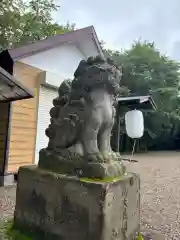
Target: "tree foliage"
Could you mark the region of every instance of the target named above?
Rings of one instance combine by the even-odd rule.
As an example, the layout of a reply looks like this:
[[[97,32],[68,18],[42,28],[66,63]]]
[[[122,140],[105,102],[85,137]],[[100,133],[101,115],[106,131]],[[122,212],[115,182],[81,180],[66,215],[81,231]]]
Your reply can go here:
[[[66,26],[62,26],[53,21],[52,16],[53,11],[56,11],[60,8],[54,2],[54,0],[32,0],[28,1],[18,0],[1,0],[0,17],[0,48],[2,49],[6,48],[10,48],[25,44],[31,42],[47,38],[48,36],[52,36],[66,32],[74,30],[75,26],[74,24],[70,25],[68,22]]]
[[[179,71],[180,67],[178,63],[170,59],[166,56],[160,53],[160,51],[156,49],[154,43],[144,42],[135,42],[130,49],[122,52],[106,50],[105,54],[113,58],[116,62],[122,66],[123,70],[122,85],[129,89],[129,93],[132,95],[152,95],[157,105],[157,111],[146,112],[144,113],[145,119],[145,133],[143,138],[140,142],[140,147],[147,148],[162,148],[162,146],[169,145],[173,142],[175,138],[179,137],[180,129],[180,114],[179,83]]]
[[[123,68],[122,89],[122,93],[120,94],[127,95],[131,94],[138,95],[145,95],[149,94],[153,96],[158,108],[156,112],[145,112],[145,133],[143,138],[140,142],[140,147],[151,148],[157,146],[163,146],[171,144],[174,139],[180,136],[180,112],[179,107],[180,103],[179,94],[179,64],[159,52],[153,43],[145,42],[135,42],[130,49],[123,52],[116,51],[104,50],[106,55],[108,55],[116,61]],[[62,26],[52,20],[52,12],[59,9],[54,0],[1,0],[0,17],[0,49],[16,47],[17,46],[42,39],[69,31],[75,30],[75,25],[66,24],[66,26]],[[122,132],[126,143],[128,142],[127,136]]]

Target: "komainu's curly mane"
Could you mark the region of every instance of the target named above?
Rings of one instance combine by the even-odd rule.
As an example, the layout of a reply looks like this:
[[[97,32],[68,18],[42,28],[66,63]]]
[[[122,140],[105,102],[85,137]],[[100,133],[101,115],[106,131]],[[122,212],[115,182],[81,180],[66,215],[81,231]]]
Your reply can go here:
[[[107,90],[110,94],[115,95],[119,94],[120,86],[120,81],[122,73],[120,69],[113,60],[109,59],[106,60],[99,56],[95,57],[90,57],[86,60],[82,60],[79,64],[74,74],[74,78],[72,81],[66,80],[60,85],[59,90],[59,94],[58,98],[53,100],[53,106],[57,105],[62,106],[68,103],[71,105],[77,103],[77,105],[88,98],[91,92],[96,89],[102,89]],[[79,100],[81,102],[76,102]]]
[[[99,56],[95,57],[95,58],[91,57],[86,60],[82,60],[79,64],[74,74],[74,79],[72,82],[72,90],[73,92],[78,90],[83,92],[86,94],[92,91],[97,88],[104,88],[110,92],[110,93],[115,94],[119,91],[120,86],[119,85],[119,81],[121,77],[122,73],[120,68],[117,66],[115,62],[110,59],[106,60]]]

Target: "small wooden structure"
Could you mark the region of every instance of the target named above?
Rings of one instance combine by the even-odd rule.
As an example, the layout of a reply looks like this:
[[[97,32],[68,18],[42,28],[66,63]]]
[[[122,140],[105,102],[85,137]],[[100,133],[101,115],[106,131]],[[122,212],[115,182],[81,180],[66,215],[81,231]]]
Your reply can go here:
[[[6,162],[8,151],[9,139],[9,135],[11,107],[11,102],[23,99],[33,98],[33,94],[31,93],[29,89],[25,88],[20,82],[13,77],[13,61],[8,51],[4,50],[6,51],[1,52],[0,55],[0,110],[1,108],[0,115],[0,186],[5,184],[4,183],[6,178],[5,173],[6,166],[7,160]]]
[[[119,152],[120,132],[120,112],[122,107],[126,107],[131,110],[136,109],[142,110],[146,110],[151,111],[149,110],[154,110],[156,109],[156,105],[152,97],[148,95],[146,96],[137,96],[121,97],[116,100],[118,100],[117,109],[116,119],[117,123],[116,140],[116,151]]]

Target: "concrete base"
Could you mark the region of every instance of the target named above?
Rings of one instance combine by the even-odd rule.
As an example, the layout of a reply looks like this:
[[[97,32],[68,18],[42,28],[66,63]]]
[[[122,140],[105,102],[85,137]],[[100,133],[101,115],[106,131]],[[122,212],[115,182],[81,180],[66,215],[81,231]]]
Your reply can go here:
[[[14,227],[28,229],[32,231],[37,231],[45,236],[49,236],[49,239],[74,240],[132,240],[140,229],[140,181],[138,175],[130,173],[115,182],[96,182],[83,180],[73,177],[68,177],[41,170],[36,167],[21,167],[19,171],[17,188],[16,205],[14,217]]]

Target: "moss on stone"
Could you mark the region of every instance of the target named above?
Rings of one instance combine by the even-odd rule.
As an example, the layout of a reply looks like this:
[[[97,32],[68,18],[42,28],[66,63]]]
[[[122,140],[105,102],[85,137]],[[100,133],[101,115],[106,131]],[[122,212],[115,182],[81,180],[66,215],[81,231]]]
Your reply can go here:
[[[128,176],[129,177],[131,174],[132,173],[128,173],[121,176],[113,177],[106,177],[102,179],[94,178],[80,178],[80,181],[83,182],[90,182],[109,183],[115,182],[122,181],[126,180]]]
[[[102,179],[98,179],[94,178],[96,179],[86,178],[80,178],[80,181],[85,182],[98,182],[107,183],[119,181],[122,177],[123,176],[118,176],[120,177],[107,177]]]

